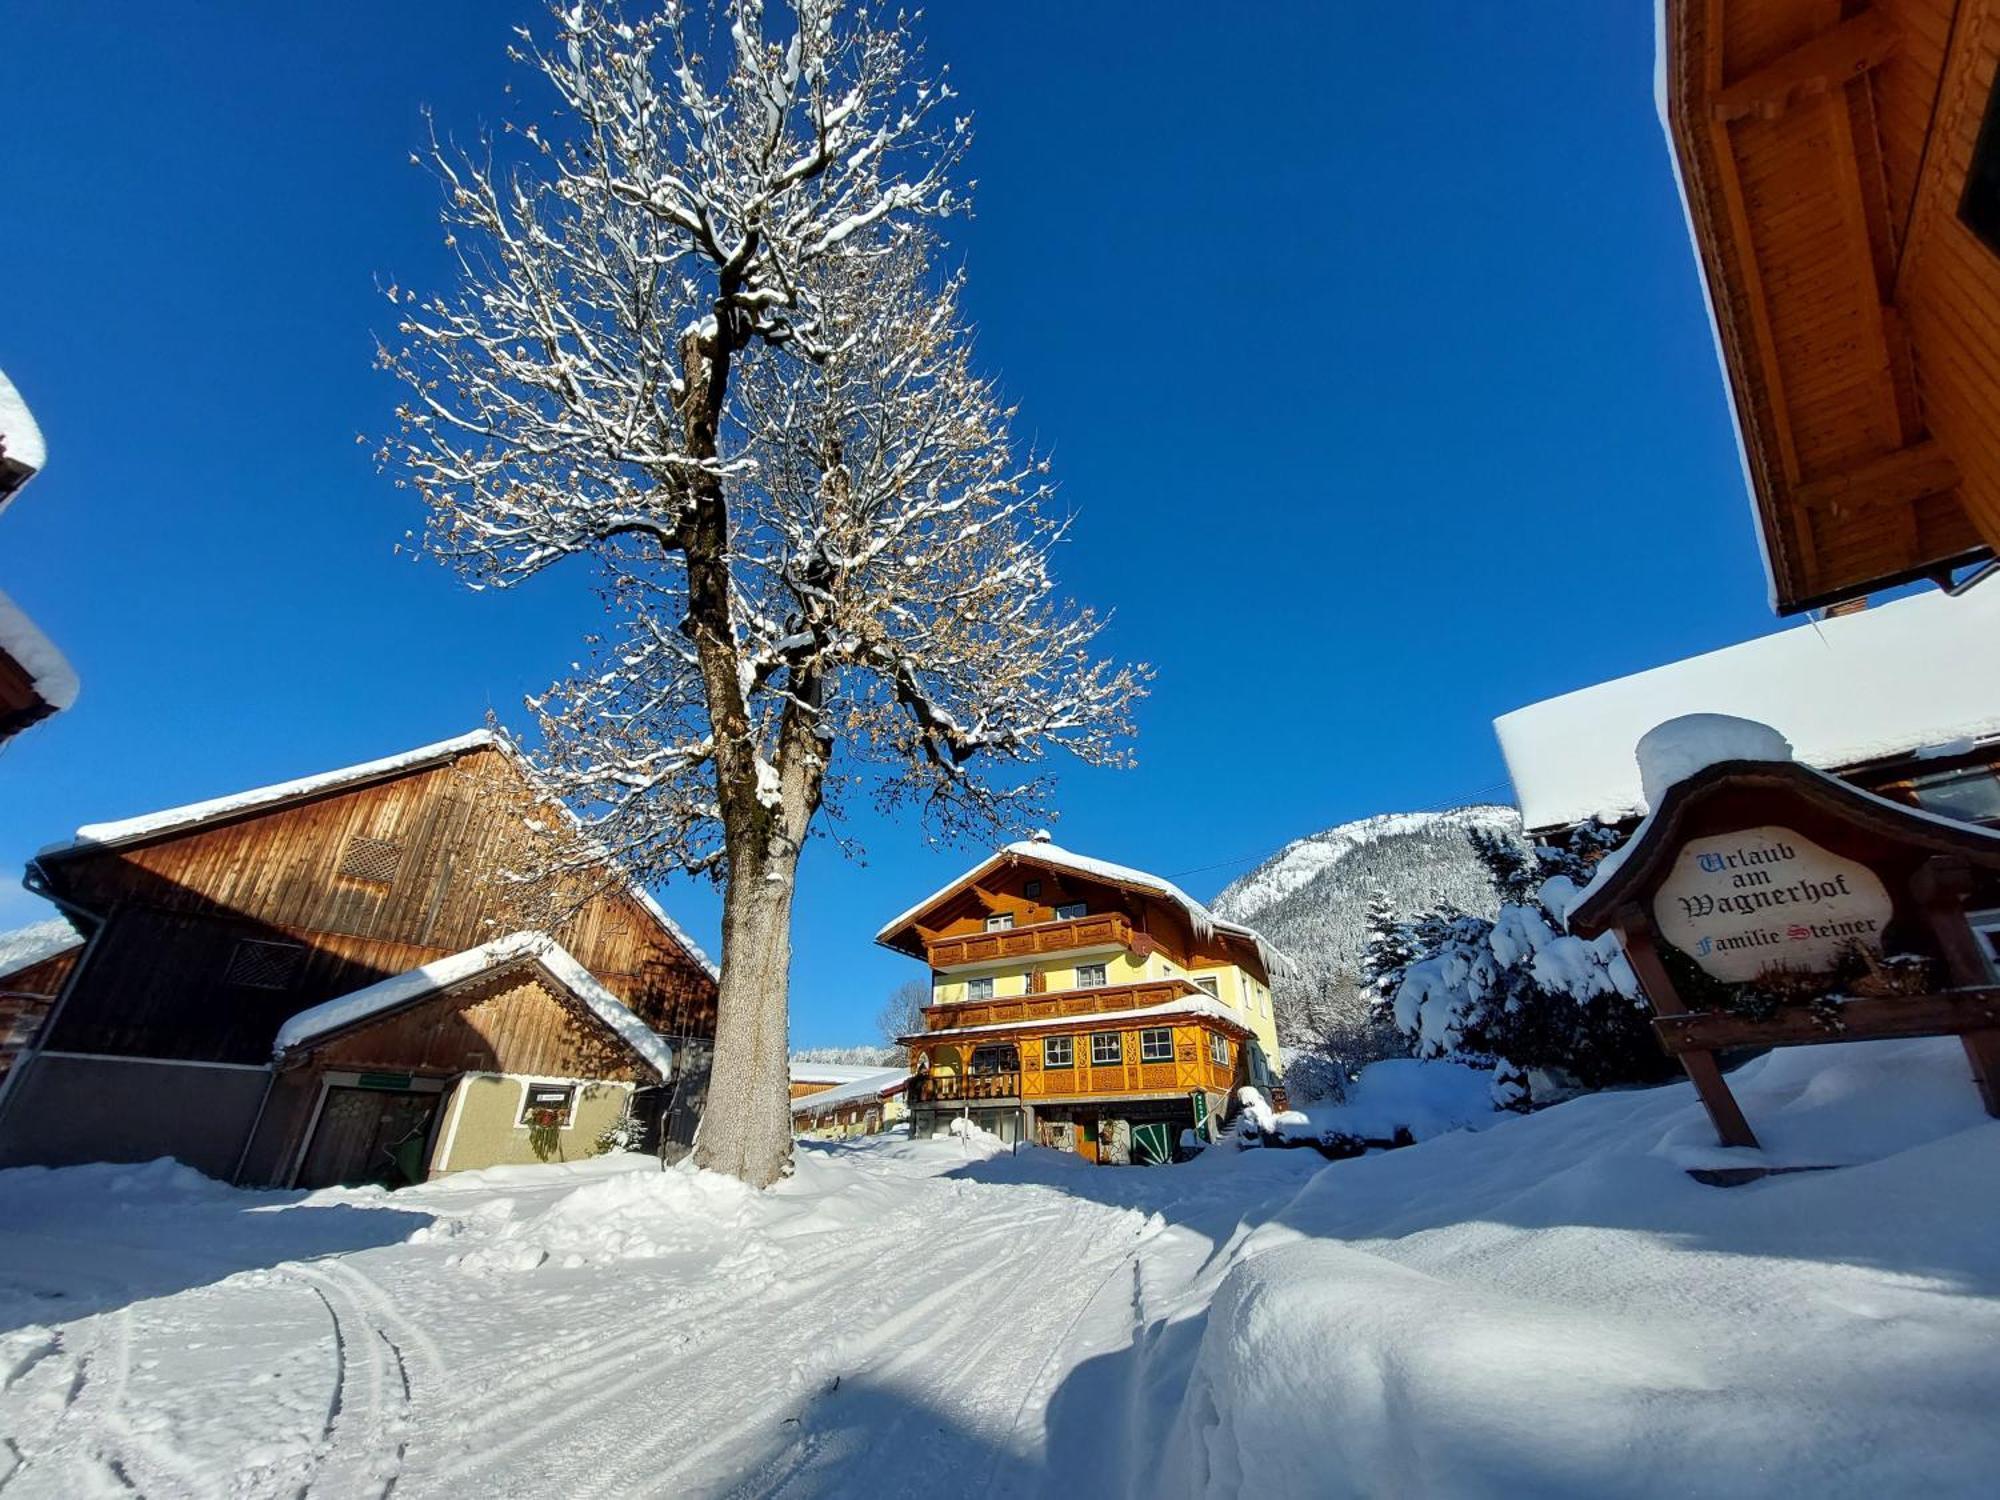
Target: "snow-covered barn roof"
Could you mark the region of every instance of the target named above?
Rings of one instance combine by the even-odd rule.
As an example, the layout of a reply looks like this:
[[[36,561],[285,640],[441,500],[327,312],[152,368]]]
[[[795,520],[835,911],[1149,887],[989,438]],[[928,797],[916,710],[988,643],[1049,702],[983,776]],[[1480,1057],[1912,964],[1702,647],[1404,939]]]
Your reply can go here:
[[[37,858],[56,858],[143,841],[258,812],[288,803],[352,789],[491,748],[505,755],[535,784],[540,785],[534,770],[510,739],[490,729],[483,729],[377,759],[130,818],[80,826],[72,838],[43,848]],[[627,890],[711,977],[720,979],[717,965],[641,884],[631,880]],[[608,851],[599,851],[608,864],[617,863]]]
[[[1634,751],[1641,736],[1660,723],[1690,713],[1723,713],[1772,725],[1788,739],[1801,763],[1836,771],[1895,756],[1963,750],[2000,735],[2000,586],[1988,585],[1958,596],[1930,591],[1856,613],[1798,625],[1761,638],[1590,687],[1517,710],[1494,721],[1526,826],[1535,831],[1602,817],[1617,820],[1646,811]]]
[[[906,1068],[862,1070],[863,1076],[824,1091],[791,1101],[791,1109],[794,1116],[819,1114],[850,1104],[892,1096],[906,1088],[910,1075]]]
[[[789,1081],[794,1084],[815,1084],[842,1085],[877,1076],[885,1070],[880,1064],[858,1065],[793,1062],[789,1069]]]
[[[1296,972],[1298,966],[1253,928],[1218,917],[1170,881],[1145,871],[1065,850],[1044,836],[1009,844],[896,917],[879,931],[875,941],[885,944],[927,910],[1003,864],[1029,862],[1154,895],[1180,908],[1200,940],[1219,932],[1253,943],[1268,972]]]
[[[388,978],[295,1014],[281,1026],[273,1043],[273,1056],[279,1058],[331,1035],[421,1001],[437,993],[514,966],[531,963],[547,973],[664,1078],[672,1075],[673,1055],[667,1040],[649,1028],[560,944],[540,932],[517,932]]]
[[[14,602],[8,595],[0,591],[0,650],[15,661],[29,678],[37,695],[55,713],[73,706],[79,692],[79,681],[67,658]]]
[[[0,981],[23,970],[81,945],[84,940],[66,918],[55,916],[0,934]]]

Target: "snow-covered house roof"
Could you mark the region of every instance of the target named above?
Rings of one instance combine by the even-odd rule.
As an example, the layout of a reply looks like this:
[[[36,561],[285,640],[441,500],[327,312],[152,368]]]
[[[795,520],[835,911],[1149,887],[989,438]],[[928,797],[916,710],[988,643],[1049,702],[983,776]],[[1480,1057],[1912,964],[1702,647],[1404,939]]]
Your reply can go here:
[[[1517,710],[1494,721],[1526,826],[1537,831],[1603,816],[1616,821],[1646,810],[1633,750],[1648,729],[1691,713],[1722,713],[1767,723],[1785,735],[1801,763],[1835,771],[1932,749],[1960,750],[2000,736],[2000,586],[1988,585],[1954,596],[1933,590],[1856,613],[1798,625],[1761,638],[1590,687]]]
[[[0,988],[4,988],[4,980],[21,971],[80,946],[84,940],[66,918],[55,916],[0,934]]]
[[[809,1116],[827,1112],[850,1104],[888,1097],[903,1090],[907,1085],[910,1075],[906,1068],[860,1070],[862,1076],[821,1092],[799,1098],[791,1102],[793,1116]]]
[[[540,785],[534,770],[510,739],[488,728],[373,760],[126,819],[83,825],[71,839],[42,848],[37,859],[57,858],[150,840],[218,822],[270,810],[284,804],[353,789],[490,748],[506,755],[532,784]],[[642,885],[632,880],[627,887],[630,894],[710,976],[719,979],[719,968]],[[597,850],[607,864],[617,864],[610,851]]]
[[[1209,909],[1168,880],[1145,871],[1069,851],[1053,843],[1045,834],[1008,844],[974,868],[951,881],[886,924],[876,935],[877,942],[886,944],[924,912],[1001,865],[1018,862],[1033,863],[1156,896],[1179,908],[1200,941],[1218,932],[1253,943],[1268,973],[1295,972],[1297,965],[1251,927],[1215,916]]]
[[[78,677],[65,656],[4,591],[0,593],[0,652],[13,660],[27,677],[35,694],[47,708],[27,717],[31,719],[68,709],[76,701],[79,691]]]
[[[46,449],[42,434],[25,401],[4,372],[0,370],[0,509],[4,509],[7,503],[32,474],[46,467]]]
[[[273,1056],[281,1059],[311,1044],[419,1002],[438,993],[486,977],[510,967],[532,965],[541,969],[636,1053],[663,1078],[671,1077],[674,1055],[666,1039],[653,1031],[559,944],[541,932],[518,932],[421,966],[299,1012],[281,1025],[273,1044]]]

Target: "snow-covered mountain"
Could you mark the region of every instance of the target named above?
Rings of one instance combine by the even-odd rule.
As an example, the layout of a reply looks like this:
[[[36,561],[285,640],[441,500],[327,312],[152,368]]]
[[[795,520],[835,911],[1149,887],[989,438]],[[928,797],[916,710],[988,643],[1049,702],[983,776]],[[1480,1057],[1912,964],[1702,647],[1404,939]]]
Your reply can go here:
[[[1474,827],[1519,834],[1519,815],[1510,807],[1474,806],[1441,812],[1383,814],[1352,822],[1294,841],[1262,865],[1228,885],[1211,904],[1218,915],[1254,926],[1301,965],[1304,972],[1295,978],[1273,977],[1281,1038],[1291,1044],[1315,1039],[1329,1014],[1357,1015],[1365,1008],[1358,991],[1358,961],[1367,933],[1367,907],[1376,891],[1384,894],[1399,914],[1411,914],[1449,901],[1468,911],[1492,916],[1498,904],[1486,871],[1474,855],[1466,834]]]

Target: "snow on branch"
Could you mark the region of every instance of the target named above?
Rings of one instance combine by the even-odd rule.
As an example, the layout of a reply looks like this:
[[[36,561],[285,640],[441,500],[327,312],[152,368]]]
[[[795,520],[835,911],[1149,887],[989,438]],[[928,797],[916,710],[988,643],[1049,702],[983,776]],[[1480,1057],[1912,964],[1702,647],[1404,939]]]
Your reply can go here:
[[[737,475],[747,456],[717,448],[701,407],[726,399],[727,360],[752,344],[796,345],[811,358],[825,352],[824,313],[812,289],[829,265],[871,251],[876,232],[954,212],[961,204],[948,180],[969,139],[966,120],[949,116],[950,86],[916,77],[917,54],[904,29],[861,12],[839,27],[842,0],[798,0],[795,32],[782,43],[765,37],[763,4],[745,0],[726,6],[726,35],[703,35],[684,3],[632,20],[608,0],[580,0],[554,12],[554,38],[542,46],[525,30],[514,54],[552,91],[560,122],[512,124],[474,153],[434,139],[428,159],[442,189],[445,242],[458,262],[459,292],[425,299],[393,287],[399,342],[379,352],[409,392],[383,459],[401,466],[432,512],[426,545],[481,585],[508,586],[562,559],[627,540],[664,554],[681,548],[699,478]]]

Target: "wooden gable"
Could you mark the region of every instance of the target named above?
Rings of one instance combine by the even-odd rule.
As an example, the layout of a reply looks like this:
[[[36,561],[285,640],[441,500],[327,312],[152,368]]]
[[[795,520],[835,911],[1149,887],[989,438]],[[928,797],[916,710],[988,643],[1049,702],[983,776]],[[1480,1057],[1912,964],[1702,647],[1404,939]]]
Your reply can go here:
[[[98,949],[59,1015],[48,1045],[59,1050],[255,1063],[265,1061],[278,1024],[299,1010],[516,930],[552,926],[555,938],[655,1030],[680,1035],[713,1035],[715,979],[621,880],[581,876],[558,891],[509,878],[558,846],[560,821],[510,754],[488,743],[350,784],[103,846],[82,845],[41,857],[40,871],[67,901],[108,918]]]
[[[2000,47],[2000,0],[1879,0],[1862,8],[1833,0],[1666,0],[1662,31],[1668,123],[1733,395],[1778,611],[1793,613],[1981,560],[2000,548],[2000,260],[1957,214]]]
[[[603,1022],[537,966],[527,962],[436,993],[292,1051],[286,1064],[449,1077],[468,1072],[499,1072],[537,1076],[648,1083],[658,1082],[655,1071]]]

